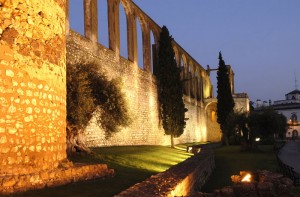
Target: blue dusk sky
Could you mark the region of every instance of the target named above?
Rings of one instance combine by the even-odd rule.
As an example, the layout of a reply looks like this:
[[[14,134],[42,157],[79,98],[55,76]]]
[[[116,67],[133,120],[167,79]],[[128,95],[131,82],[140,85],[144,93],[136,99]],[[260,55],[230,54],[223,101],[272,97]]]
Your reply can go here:
[[[244,92],[248,93],[250,100],[255,101],[258,99],[265,100],[283,100],[285,94],[295,89],[295,74],[298,81],[298,90],[300,87],[300,0],[184,0],[133,0],[138,6],[160,26],[166,25],[174,39],[196,60],[205,68],[207,64],[212,68],[218,67],[218,53],[221,51],[226,64],[231,65],[235,73],[235,92],[239,93]],[[71,28],[83,35],[83,8],[79,0],[70,0],[70,14]],[[107,33],[107,15],[106,0],[98,0],[99,22],[99,37],[100,43],[107,47],[108,44]],[[121,51],[126,36],[125,27],[126,23],[125,16],[123,9],[120,9],[121,37]],[[214,86],[216,92],[216,72],[210,76]],[[138,36],[140,33],[140,29],[138,29]]]

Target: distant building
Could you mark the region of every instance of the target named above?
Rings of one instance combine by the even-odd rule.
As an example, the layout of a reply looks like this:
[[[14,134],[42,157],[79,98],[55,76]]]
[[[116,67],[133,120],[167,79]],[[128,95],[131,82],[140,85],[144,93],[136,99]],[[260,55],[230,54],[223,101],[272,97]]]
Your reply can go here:
[[[235,112],[242,112],[240,113],[249,112],[250,110],[250,104],[249,106],[250,101],[248,96],[247,93],[235,93],[233,94],[232,94],[234,101],[235,104],[234,109]]]
[[[285,95],[285,100],[282,100],[274,101],[272,108],[274,109],[278,112],[282,114],[287,118],[288,124],[288,129],[286,135],[287,138],[299,138],[300,136],[300,123],[298,119],[300,116],[300,91],[297,89],[293,90],[295,91],[290,92]]]

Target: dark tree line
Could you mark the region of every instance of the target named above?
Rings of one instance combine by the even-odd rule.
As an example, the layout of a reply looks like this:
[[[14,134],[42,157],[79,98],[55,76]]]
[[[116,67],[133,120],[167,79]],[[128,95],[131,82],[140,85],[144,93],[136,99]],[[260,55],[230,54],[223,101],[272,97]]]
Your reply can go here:
[[[245,150],[250,150],[255,149],[257,144],[256,139],[262,140],[258,143],[269,143],[267,144],[273,143],[276,138],[280,139],[284,138],[287,127],[287,121],[285,116],[277,112],[271,108],[265,108],[258,111],[253,110],[248,113],[231,113],[227,119],[229,127],[228,126],[229,140],[230,144],[241,144],[244,151]]]
[[[218,122],[220,126],[222,134],[222,142],[227,145],[232,144],[242,144],[243,149],[248,150],[253,149],[256,145],[255,138],[271,141],[275,138],[283,138],[287,128],[287,121],[284,115],[278,113],[271,108],[264,108],[257,111],[253,108],[252,103],[250,103],[251,112],[245,113],[234,112],[234,101],[231,92],[230,81],[229,77],[228,68],[225,64],[220,51],[219,56],[219,65],[217,75],[217,102],[217,112]]]

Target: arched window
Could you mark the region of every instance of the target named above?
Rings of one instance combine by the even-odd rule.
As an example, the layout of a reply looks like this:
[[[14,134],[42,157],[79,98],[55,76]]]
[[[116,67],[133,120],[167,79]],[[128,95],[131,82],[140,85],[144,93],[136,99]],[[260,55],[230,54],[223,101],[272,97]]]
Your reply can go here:
[[[293,140],[294,138],[298,138],[298,131],[297,130],[293,130],[292,132],[292,136]]]
[[[293,123],[297,123],[297,117],[296,113],[292,113],[291,117],[290,118],[291,122]]]

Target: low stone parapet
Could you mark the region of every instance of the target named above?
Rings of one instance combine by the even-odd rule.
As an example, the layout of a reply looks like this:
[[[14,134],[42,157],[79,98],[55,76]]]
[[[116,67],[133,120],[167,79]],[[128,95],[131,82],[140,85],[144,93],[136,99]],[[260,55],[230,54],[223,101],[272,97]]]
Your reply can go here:
[[[27,191],[28,190],[39,189],[47,187],[52,187],[69,183],[74,182],[88,180],[103,177],[110,177],[114,175],[114,170],[108,168],[106,164],[98,164],[90,165],[80,164],[76,164],[71,166],[66,167],[62,167],[49,171],[42,171],[38,173],[31,174],[17,175],[6,175],[0,176],[0,197],[2,193],[2,195],[14,193]]]
[[[213,150],[209,148],[203,148],[199,153],[175,166],[172,167],[166,171],[150,177],[144,181],[133,186],[117,195],[115,196],[122,197],[129,197],[152,196],[187,196],[192,194],[200,189],[204,184],[209,177],[213,170],[215,166],[215,162]]]

